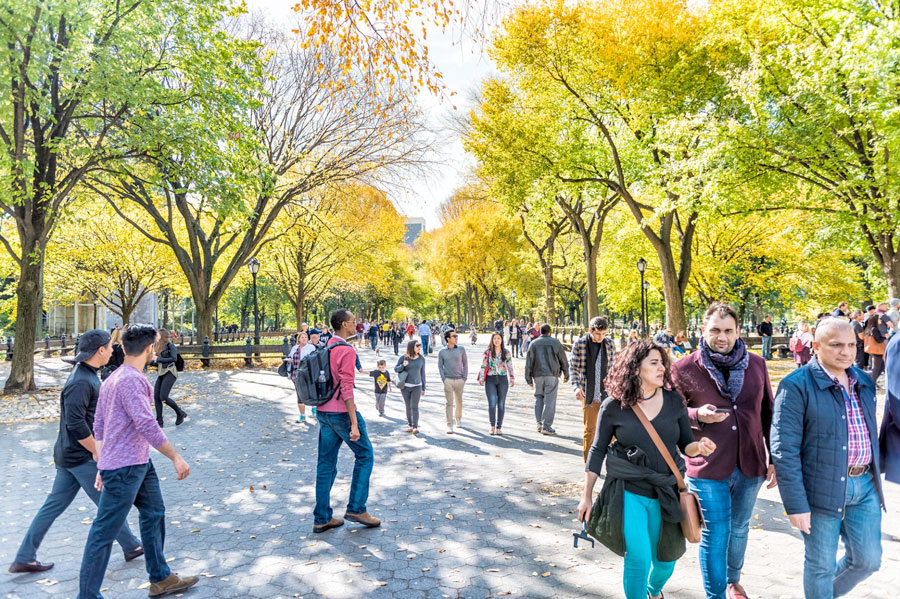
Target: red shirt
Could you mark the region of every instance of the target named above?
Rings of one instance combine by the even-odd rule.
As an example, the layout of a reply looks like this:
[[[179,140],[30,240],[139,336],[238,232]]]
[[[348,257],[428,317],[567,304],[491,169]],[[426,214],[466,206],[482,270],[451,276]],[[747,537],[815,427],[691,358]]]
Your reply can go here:
[[[696,351],[672,365],[672,375],[675,388],[685,399],[695,438],[707,437],[717,444],[716,452],[707,457],[685,458],[688,477],[713,480],[726,480],[738,467],[746,477],[761,477],[766,475],[768,463],[767,457],[773,410],[773,395],[765,361],[760,355],[751,354],[741,391],[734,404],[720,393],[713,379],[700,362],[700,352]],[[701,424],[697,417],[698,408],[708,403],[729,410],[729,417],[722,422]]]
[[[339,346],[330,351],[329,358],[332,380],[335,381],[335,386],[338,390],[333,398],[316,409],[322,412],[348,412],[345,401],[354,397],[353,392],[356,370],[356,352],[351,346]],[[329,346],[344,340],[338,337],[333,337],[328,341]]]

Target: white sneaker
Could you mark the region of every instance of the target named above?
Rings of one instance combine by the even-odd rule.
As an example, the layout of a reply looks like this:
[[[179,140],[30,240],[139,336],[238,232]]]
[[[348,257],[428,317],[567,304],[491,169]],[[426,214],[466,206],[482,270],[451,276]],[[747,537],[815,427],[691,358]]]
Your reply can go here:
[[[452,426],[448,426],[446,433],[449,434],[453,434],[454,431]]]
[[[456,425],[457,427],[461,427],[461,419],[456,419]]]

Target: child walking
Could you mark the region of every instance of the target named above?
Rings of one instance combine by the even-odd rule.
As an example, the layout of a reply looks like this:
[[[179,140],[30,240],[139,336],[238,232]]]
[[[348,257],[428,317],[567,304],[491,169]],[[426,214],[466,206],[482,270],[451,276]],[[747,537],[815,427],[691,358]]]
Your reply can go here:
[[[377,362],[377,370],[370,371],[369,375],[374,379],[376,407],[380,417],[385,417],[385,406],[387,395],[391,388],[391,379],[390,374],[386,368],[386,361],[382,359]]]

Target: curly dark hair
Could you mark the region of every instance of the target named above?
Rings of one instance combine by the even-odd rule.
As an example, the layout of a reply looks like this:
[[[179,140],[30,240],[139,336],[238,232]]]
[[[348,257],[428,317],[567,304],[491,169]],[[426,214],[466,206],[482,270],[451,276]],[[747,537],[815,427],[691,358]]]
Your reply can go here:
[[[663,387],[668,389],[672,388],[672,384],[670,372],[670,360],[664,348],[650,340],[640,340],[629,345],[616,358],[613,365],[604,382],[606,389],[611,397],[619,401],[624,405],[633,406],[643,399],[640,374],[640,366],[643,360],[654,350],[659,352],[665,371]]]

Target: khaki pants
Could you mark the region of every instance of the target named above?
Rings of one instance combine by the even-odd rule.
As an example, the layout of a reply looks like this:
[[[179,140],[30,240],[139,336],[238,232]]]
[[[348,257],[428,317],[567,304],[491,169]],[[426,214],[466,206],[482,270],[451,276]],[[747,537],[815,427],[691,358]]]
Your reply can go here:
[[[584,459],[587,463],[588,454],[594,438],[596,429],[597,422],[601,406],[601,402],[594,402],[583,407],[584,430],[583,447]]]
[[[445,408],[447,423],[448,427],[452,428],[454,423],[453,417],[454,415],[453,410],[454,396],[455,398],[455,416],[456,420],[461,420],[462,414],[462,400],[465,383],[465,379],[445,379],[444,384],[444,390],[446,403]]]

